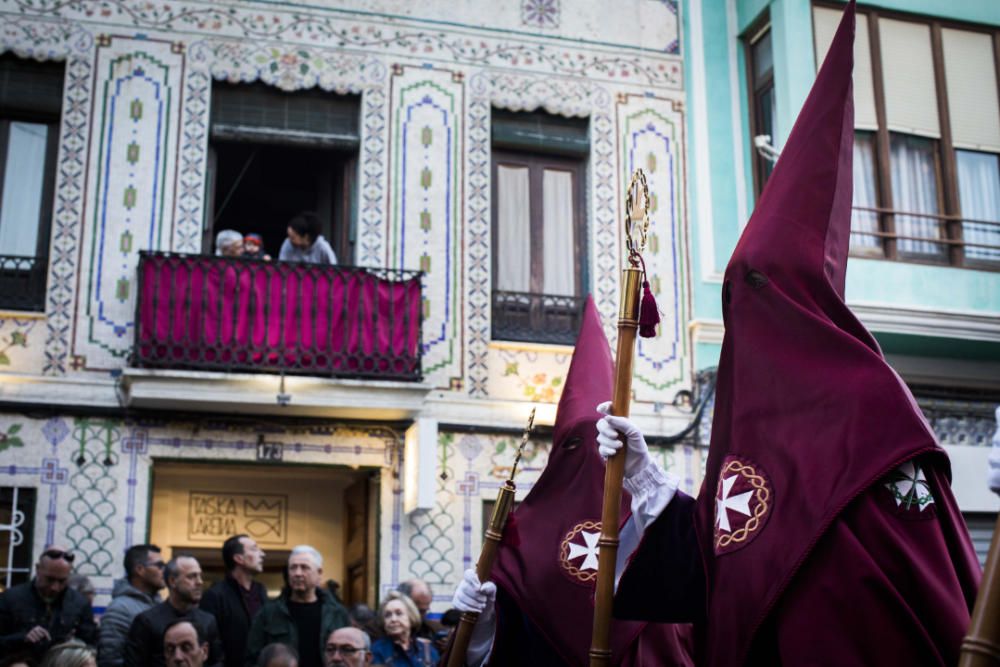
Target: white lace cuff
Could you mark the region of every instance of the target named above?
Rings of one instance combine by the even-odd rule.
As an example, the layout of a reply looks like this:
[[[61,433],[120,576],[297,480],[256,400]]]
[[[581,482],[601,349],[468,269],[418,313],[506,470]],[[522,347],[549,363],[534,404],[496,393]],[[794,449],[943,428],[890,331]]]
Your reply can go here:
[[[655,460],[650,459],[646,466],[639,473],[624,479],[623,486],[632,496],[631,511],[640,537],[645,530],[663,511],[675,495],[679,485],[679,480],[676,476],[666,472]]]

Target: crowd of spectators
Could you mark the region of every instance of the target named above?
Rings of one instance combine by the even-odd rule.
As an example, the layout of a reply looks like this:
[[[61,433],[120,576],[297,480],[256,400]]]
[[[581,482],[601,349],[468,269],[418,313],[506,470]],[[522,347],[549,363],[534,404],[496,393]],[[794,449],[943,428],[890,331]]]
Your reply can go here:
[[[321,235],[322,223],[318,216],[311,212],[304,212],[297,215],[288,222],[285,238],[280,248],[278,257],[279,261],[331,265],[337,265],[337,257],[329,242]],[[264,249],[262,236],[252,233],[243,234],[233,229],[223,229],[216,234],[215,245],[215,255],[226,257],[241,257],[268,261],[272,258]]]
[[[427,617],[433,597],[430,587],[420,579],[407,581],[385,595],[376,613],[362,602],[346,608],[339,598],[339,585],[323,578],[323,555],[310,545],[293,547],[284,572],[286,585],[272,600],[258,577],[264,570],[264,552],[250,536],[238,534],[226,540],[221,550],[226,576],[205,591],[201,565],[194,556],[178,553],[165,562],[157,545],[141,544],[130,547],[124,554],[124,578],[115,583],[110,604],[97,620],[91,606],[96,591],[85,576],[73,573],[74,553],[56,544],[45,549],[36,564],[34,578],[0,593],[0,667],[358,667],[371,665],[426,667],[439,664],[451,630],[457,625],[458,614],[451,610],[438,624]]]

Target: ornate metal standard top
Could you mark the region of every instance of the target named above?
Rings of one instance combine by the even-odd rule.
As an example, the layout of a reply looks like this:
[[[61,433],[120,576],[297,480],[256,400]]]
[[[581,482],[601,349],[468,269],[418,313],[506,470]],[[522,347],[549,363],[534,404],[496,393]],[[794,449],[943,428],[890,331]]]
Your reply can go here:
[[[638,167],[632,175],[625,197],[625,208],[626,216],[625,225],[626,243],[629,263],[634,267],[638,267],[641,262],[641,253],[645,250],[649,225],[649,195],[646,177],[642,169]],[[641,218],[637,218],[636,212],[641,209]]]
[[[525,447],[530,437],[532,431],[535,416],[536,408],[533,408],[528,418],[528,422],[522,434],[522,438],[516,454],[515,460],[511,469],[509,481],[513,481],[516,474],[517,467],[522,456]]]

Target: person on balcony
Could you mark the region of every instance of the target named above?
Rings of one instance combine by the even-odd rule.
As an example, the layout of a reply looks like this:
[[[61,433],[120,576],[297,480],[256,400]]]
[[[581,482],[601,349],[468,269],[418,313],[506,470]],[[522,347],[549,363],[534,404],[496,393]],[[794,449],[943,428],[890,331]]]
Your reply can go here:
[[[238,257],[243,255],[243,237],[241,233],[237,231],[229,229],[221,230],[216,236],[215,251],[216,256],[233,257]]]
[[[263,248],[263,239],[259,234],[253,233],[249,233],[243,236],[243,248],[242,255],[247,258],[267,261],[271,261],[271,256],[266,253]]]
[[[315,213],[309,212],[304,212],[297,215],[289,221],[287,229],[288,236],[282,245],[279,254],[280,261],[333,265],[337,265],[337,258],[331,246],[321,234],[321,221]]]

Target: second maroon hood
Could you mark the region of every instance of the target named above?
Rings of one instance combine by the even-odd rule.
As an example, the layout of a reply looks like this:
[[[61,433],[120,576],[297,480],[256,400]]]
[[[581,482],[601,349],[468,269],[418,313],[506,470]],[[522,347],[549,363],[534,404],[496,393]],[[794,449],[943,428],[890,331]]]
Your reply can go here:
[[[923,452],[942,452],[907,388],[885,361],[876,342],[843,302],[851,219],[853,122],[852,78],[855,7],[849,3],[827,57],[765,189],[727,267],[723,287],[724,338],[719,366],[710,451],[697,511],[697,530],[708,580],[708,665],[742,664],[758,628],[826,528],[851,500],[902,462]],[[937,462],[947,472],[947,458],[942,454]],[[725,637],[712,635],[724,627]]]

